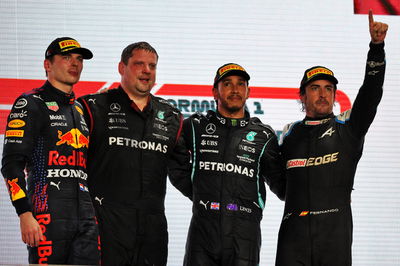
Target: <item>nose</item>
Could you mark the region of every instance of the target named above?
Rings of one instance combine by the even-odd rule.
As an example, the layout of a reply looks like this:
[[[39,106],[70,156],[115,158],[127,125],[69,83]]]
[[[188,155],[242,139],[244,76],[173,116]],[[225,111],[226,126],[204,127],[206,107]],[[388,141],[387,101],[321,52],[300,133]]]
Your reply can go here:
[[[320,96],[321,98],[325,98],[327,94],[327,90],[325,88],[321,88],[319,91]]]
[[[144,64],[143,71],[145,73],[150,73],[151,70],[149,65],[148,64]]]
[[[232,89],[233,92],[235,92],[239,91],[239,86],[241,86],[237,84],[233,84]]]
[[[72,57],[71,59],[71,63],[73,66],[77,66],[79,63],[80,62],[79,59]]]

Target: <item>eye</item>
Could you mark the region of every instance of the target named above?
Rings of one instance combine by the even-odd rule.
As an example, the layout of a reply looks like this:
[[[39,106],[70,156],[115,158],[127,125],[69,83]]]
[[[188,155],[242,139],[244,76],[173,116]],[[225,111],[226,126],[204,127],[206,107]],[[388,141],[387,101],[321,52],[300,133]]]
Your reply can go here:
[[[156,64],[150,64],[149,67],[151,70],[155,70],[157,66]]]

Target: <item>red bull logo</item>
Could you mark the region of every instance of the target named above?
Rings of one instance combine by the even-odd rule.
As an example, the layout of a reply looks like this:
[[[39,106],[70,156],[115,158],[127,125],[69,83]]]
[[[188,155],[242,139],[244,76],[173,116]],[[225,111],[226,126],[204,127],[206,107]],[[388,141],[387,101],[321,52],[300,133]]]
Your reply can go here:
[[[49,151],[48,161],[48,165],[58,165],[63,166],[67,165],[74,166],[81,166],[85,168],[86,168],[86,158],[83,152],[82,151],[76,152],[78,151],[73,150],[71,155],[67,156],[63,155],[60,155],[58,151]]]
[[[14,178],[16,179],[8,180],[7,180],[9,191],[9,192],[11,196],[12,201],[15,201],[24,197],[26,197],[26,195],[25,193],[17,183],[18,182],[18,178]]]
[[[46,225],[50,224],[51,220],[51,215],[49,214],[39,214],[41,215],[36,215],[36,219],[40,227],[43,234],[43,240],[39,242],[39,245],[37,249],[38,254],[39,258],[39,264],[47,264],[48,262],[48,257],[53,254],[52,253],[52,241],[47,240],[46,237],[45,233],[47,228],[46,229]]]
[[[58,130],[58,137],[60,140],[55,144],[58,146],[64,144],[70,145],[71,146],[75,148],[79,148],[84,147],[88,148],[89,144],[89,138],[82,134],[79,130],[79,129],[74,128],[64,134],[63,135],[62,131]]]

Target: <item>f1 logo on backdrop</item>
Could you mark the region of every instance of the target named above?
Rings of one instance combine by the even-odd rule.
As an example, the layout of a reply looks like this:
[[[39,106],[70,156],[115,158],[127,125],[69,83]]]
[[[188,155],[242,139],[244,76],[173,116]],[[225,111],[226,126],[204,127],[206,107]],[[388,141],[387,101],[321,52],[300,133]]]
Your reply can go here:
[[[167,99],[180,110],[186,116],[197,111],[203,112],[207,110],[216,108],[211,89],[211,85],[177,84],[157,84],[151,92],[157,95]],[[45,80],[17,79],[0,78],[0,85],[2,89],[0,92],[0,134],[4,134],[7,118],[13,103],[18,96],[27,91],[40,87],[44,84]],[[269,99],[292,100],[299,100],[298,88],[268,87],[255,87],[251,86],[251,99]],[[75,95],[78,97],[86,94],[93,93],[105,88],[115,88],[119,86],[119,82],[89,81],[81,81],[74,86]],[[336,100],[340,107],[341,112],[351,108],[349,97],[343,92],[337,89]],[[263,114],[260,102],[254,102],[256,109],[255,114]],[[201,101],[195,100],[191,101],[187,99],[189,97],[205,97],[206,100]]]

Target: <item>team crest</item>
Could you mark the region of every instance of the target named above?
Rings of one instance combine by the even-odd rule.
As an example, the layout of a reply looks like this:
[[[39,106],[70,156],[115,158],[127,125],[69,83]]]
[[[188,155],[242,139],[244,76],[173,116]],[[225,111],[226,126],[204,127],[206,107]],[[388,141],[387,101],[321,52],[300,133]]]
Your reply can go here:
[[[158,111],[157,117],[160,119],[164,119],[164,115],[165,111]]]
[[[249,141],[254,141],[255,137],[257,133],[253,131],[250,132],[246,135],[246,139]]]
[[[57,112],[59,110],[59,106],[58,106],[57,102],[53,102],[55,101],[51,102],[45,102],[49,110],[51,110],[55,112]]]

